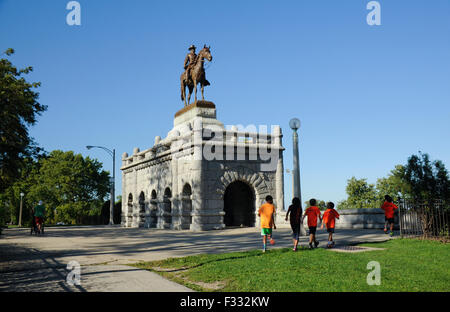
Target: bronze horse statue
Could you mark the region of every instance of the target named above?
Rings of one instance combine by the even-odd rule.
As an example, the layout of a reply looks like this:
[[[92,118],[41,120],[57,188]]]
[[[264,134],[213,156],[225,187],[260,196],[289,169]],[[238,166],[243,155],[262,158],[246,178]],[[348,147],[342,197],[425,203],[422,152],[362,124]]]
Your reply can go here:
[[[185,106],[189,105],[191,94],[194,89],[194,93],[195,101],[197,101],[197,84],[201,85],[202,100],[204,100],[204,87],[210,85],[209,81],[206,78],[204,64],[205,59],[212,62],[212,55],[211,57],[210,47],[206,47],[205,44],[203,48],[198,54],[196,60],[190,72],[190,76],[186,79],[186,75],[187,74],[183,73],[180,78],[181,86],[181,100],[184,101]],[[188,87],[189,93],[186,102],[186,86]]]

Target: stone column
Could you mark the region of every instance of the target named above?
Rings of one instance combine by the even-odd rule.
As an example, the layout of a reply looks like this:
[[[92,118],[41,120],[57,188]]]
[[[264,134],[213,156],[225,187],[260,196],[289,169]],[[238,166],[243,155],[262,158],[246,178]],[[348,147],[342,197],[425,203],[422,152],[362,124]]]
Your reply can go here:
[[[137,187],[138,187],[138,171],[135,166],[133,173],[133,183],[132,192],[133,196],[132,215],[132,227],[139,227],[139,195]],[[134,148],[133,153],[133,162],[137,162],[138,158],[137,153],[139,153],[139,148]]]
[[[192,157],[191,167],[192,195],[192,222],[191,229],[197,231],[202,229],[202,223],[201,212],[203,204],[202,175],[203,151],[203,137],[202,139],[203,124],[201,118],[196,118],[193,122],[193,139],[194,149]]]
[[[128,203],[128,197],[126,185],[126,175],[123,170],[122,173],[122,201],[121,222],[121,226],[124,227],[128,227],[127,223]],[[127,163],[126,158],[128,158],[128,154],[126,152],[122,154],[122,166],[125,166]]]
[[[172,223],[173,229],[177,230],[181,229],[181,196],[180,192],[179,183],[180,179],[178,171],[178,160],[177,151],[172,150],[171,169],[172,191]],[[176,143],[173,142],[172,145]]]
[[[281,218],[283,218],[282,214],[284,213],[284,168],[283,161],[282,138],[282,132],[279,126],[274,127],[273,135],[275,135],[273,144],[275,148],[279,150],[279,152],[275,177],[276,199],[278,220],[280,222]]]

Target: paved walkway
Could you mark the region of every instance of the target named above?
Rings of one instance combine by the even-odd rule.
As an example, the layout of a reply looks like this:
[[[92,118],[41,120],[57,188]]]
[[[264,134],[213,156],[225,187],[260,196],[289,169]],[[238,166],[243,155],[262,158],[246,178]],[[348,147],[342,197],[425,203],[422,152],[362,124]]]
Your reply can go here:
[[[218,231],[197,232],[126,228],[102,226],[87,226],[83,227],[61,227],[47,228],[44,236],[30,236],[29,229],[6,229],[0,237],[0,291],[154,291],[175,292],[192,290],[167,280],[157,274],[125,265],[131,263],[206,253],[219,253],[257,249],[262,246],[258,228],[237,228]],[[338,230],[334,237],[338,245],[346,245],[364,242],[377,242],[389,239],[381,230]],[[81,267],[81,285],[70,285],[65,281],[68,273],[67,264],[72,261],[77,261]],[[282,228],[274,231],[277,248],[291,246],[290,228]],[[326,246],[327,233],[323,230],[318,230],[318,239]],[[308,237],[301,237],[300,245],[307,246]]]

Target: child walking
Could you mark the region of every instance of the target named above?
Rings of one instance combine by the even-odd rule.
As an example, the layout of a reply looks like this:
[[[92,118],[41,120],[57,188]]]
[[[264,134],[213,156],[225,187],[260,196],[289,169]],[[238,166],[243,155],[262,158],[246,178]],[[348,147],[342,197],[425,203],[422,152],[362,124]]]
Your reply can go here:
[[[333,234],[335,231],[335,219],[339,219],[339,214],[334,208],[334,203],[332,202],[328,202],[327,205],[327,210],[324,212],[323,217],[323,222],[321,228],[322,229],[324,225],[325,224],[327,232],[328,232],[328,243],[326,247],[331,248],[335,246],[335,242],[333,240]]]
[[[306,209],[302,219],[302,223],[306,216],[308,216],[308,220],[309,234],[310,237],[309,242],[309,248],[313,250],[313,246],[312,244],[314,241],[314,249],[315,247],[316,249],[319,244],[315,237],[317,225],[317,218],[319,218],[321,222],[322,220],[321,214],[319,209],[316,205],[316,200],[314,199],[310,199],[309,204],[310,202],[310,207]]]
[[[272,232],[272,227],[276,230],[276,226],[274,220],[274,215],[275,209],[273,203],[273,198],[269,194],[266,198],[266,202],[260,207],[258,211],[258,215],[261,219],[261,234],[263,237],[263,252],[265,252],[267,247],[267,242],[268,238],[273,245]]]
[[[285,219],[287,222],[289,214],[290,216],[290,223],[292,231],[293,243],[294,246],[293,251],[297,251],[298,242],[300,233],[300,228],[302,213],[301,203],[299,198],[295,197],[292,201],[292,205],[289,206]]]
[[[391,238],[393,236],[394,220],[394,216],[395,210],[399,208],[393,203],[393,199],[388,195],[385,195],[385,201],[381,207],[381,209],[383,209],[385,213],[385,224],[384,231],[387,235],[388,234],[387,225],[390,224],[390,234]]]

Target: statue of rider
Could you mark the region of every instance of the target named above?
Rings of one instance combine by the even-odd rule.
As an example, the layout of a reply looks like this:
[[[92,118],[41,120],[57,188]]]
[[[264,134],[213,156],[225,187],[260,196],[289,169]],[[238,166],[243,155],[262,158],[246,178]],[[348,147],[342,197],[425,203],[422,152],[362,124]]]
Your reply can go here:
[[[185,76],[186,82],[188,82],[190,75],[191,70],[195,64],[196,62],[197,56],[195,52],[196,48],[193,44],[189,47],[189,51],[190,51],[187,55],[184,62]]]

